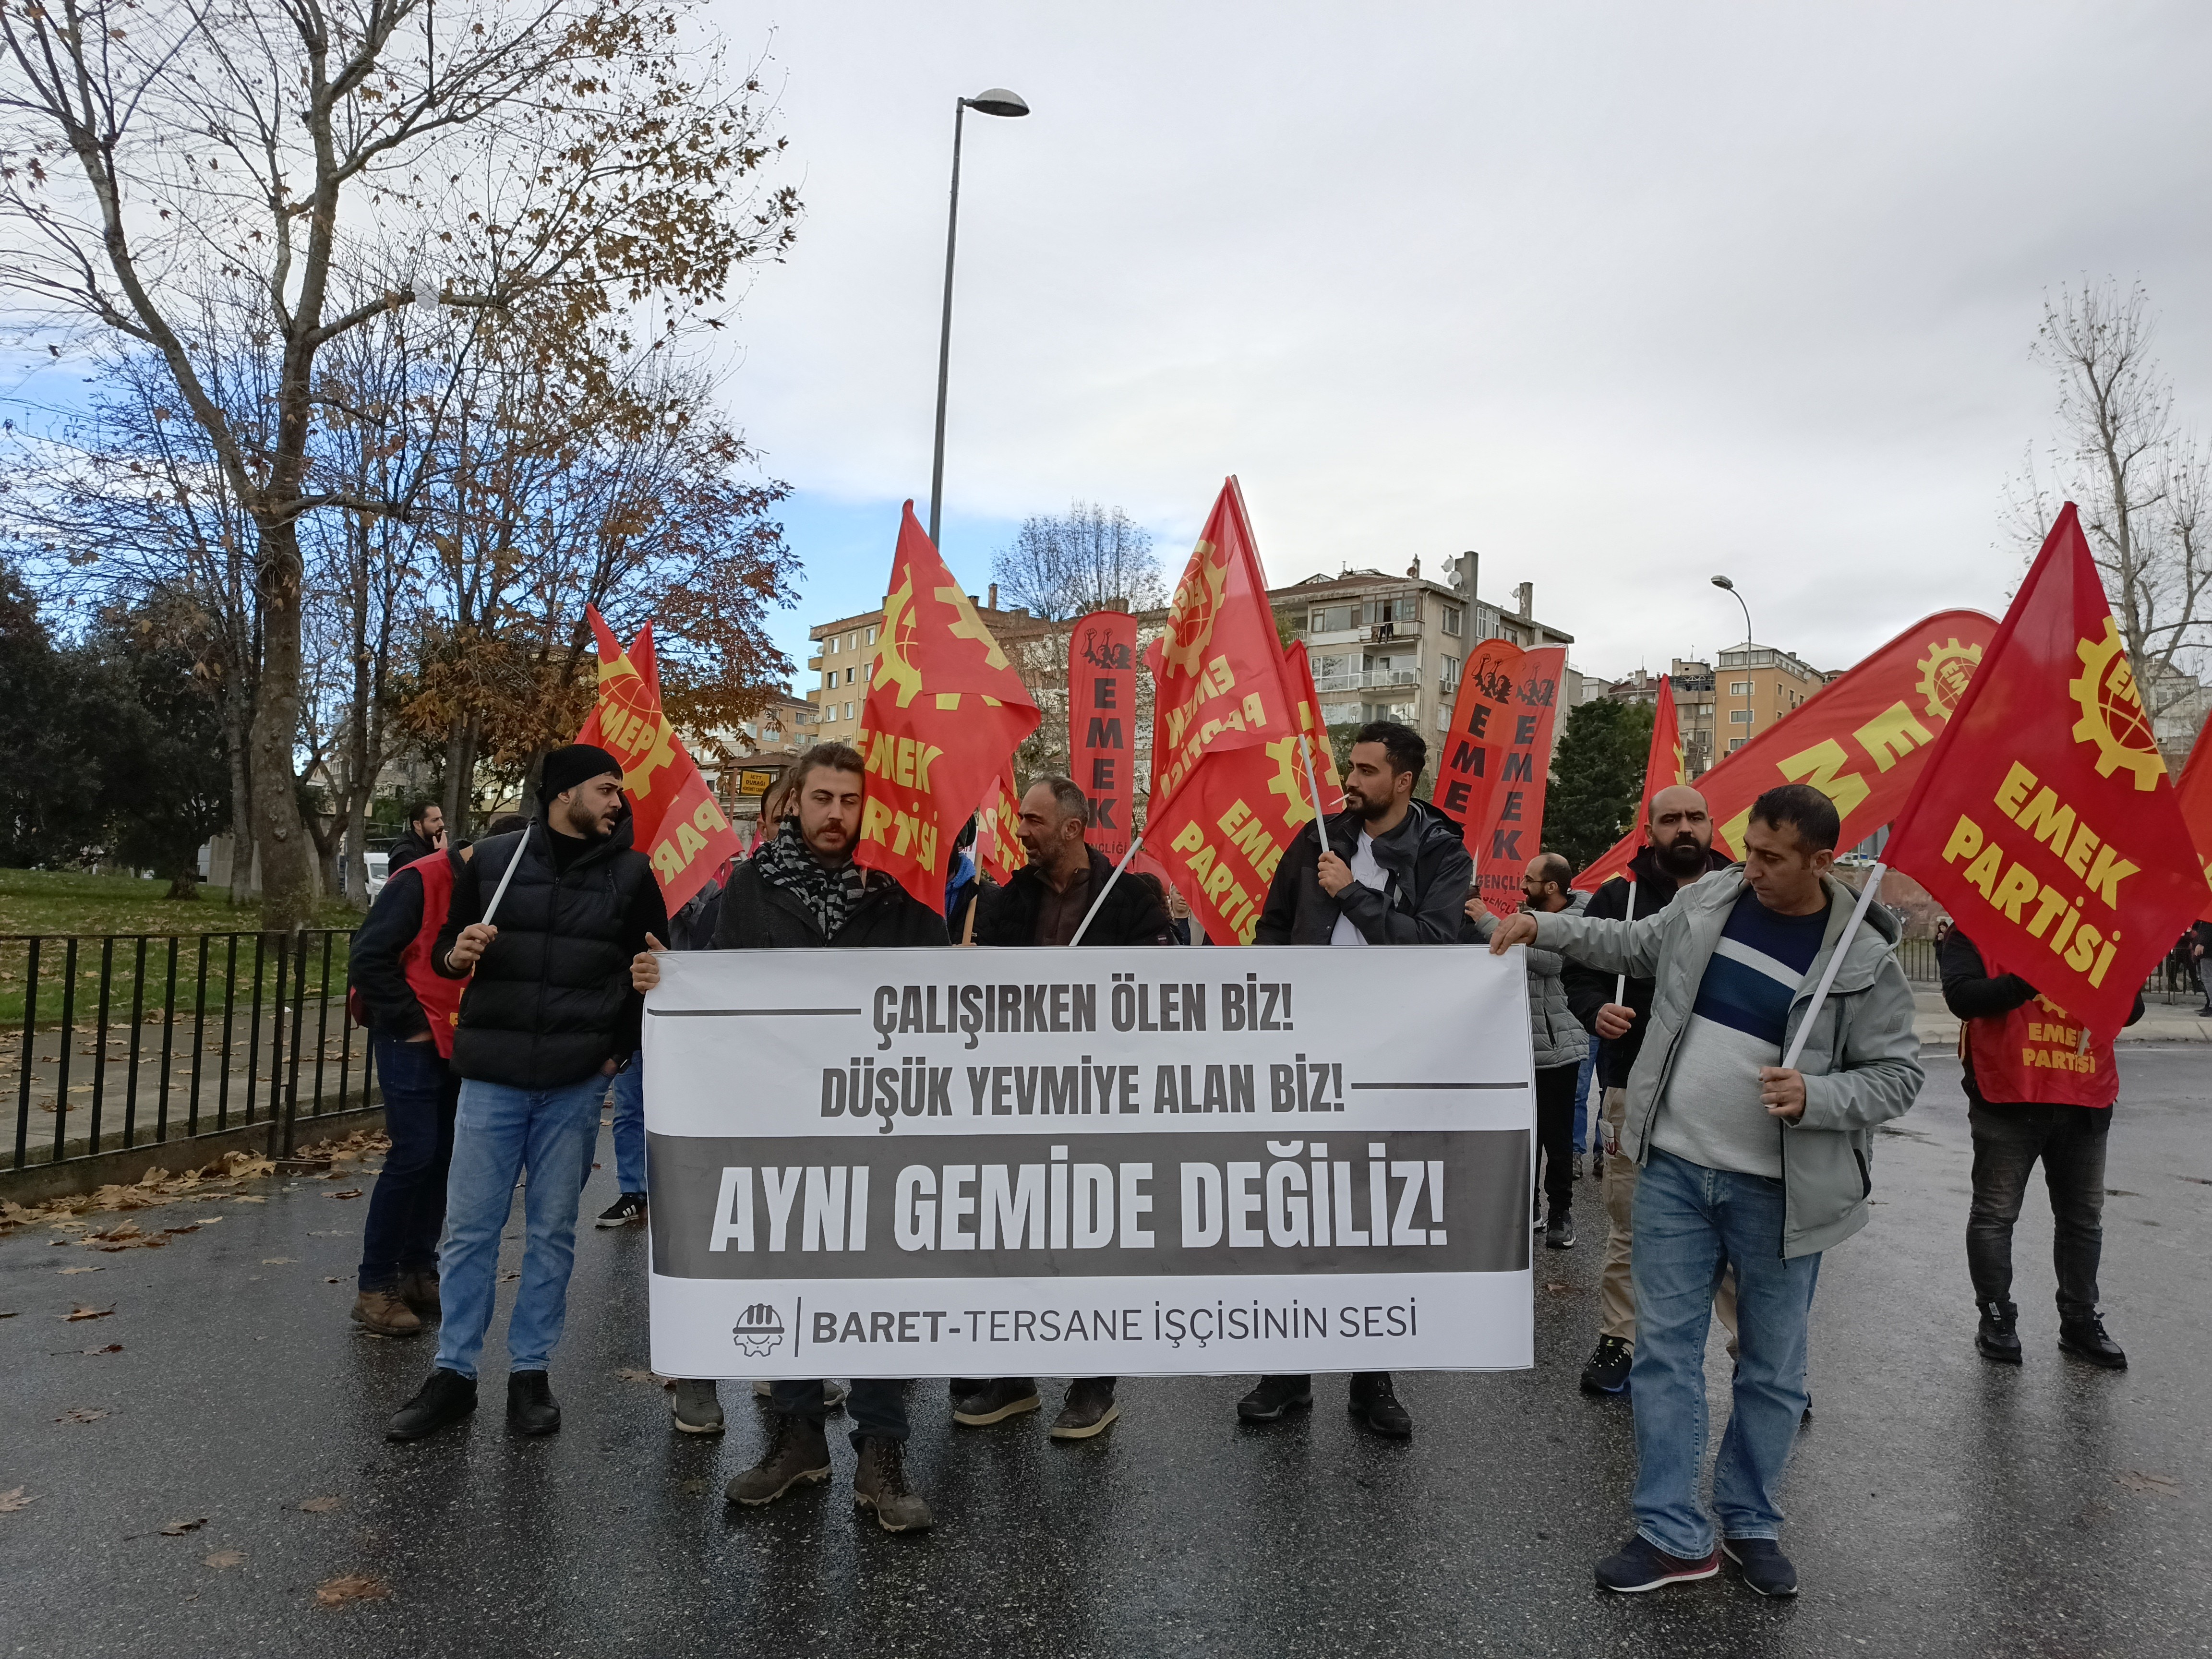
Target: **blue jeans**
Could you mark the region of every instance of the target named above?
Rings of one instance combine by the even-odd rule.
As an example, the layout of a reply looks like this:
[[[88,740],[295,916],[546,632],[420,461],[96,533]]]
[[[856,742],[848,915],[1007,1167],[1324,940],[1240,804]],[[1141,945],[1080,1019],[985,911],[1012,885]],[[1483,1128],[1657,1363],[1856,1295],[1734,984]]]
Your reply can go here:
[[[1781,1180],[1708,1169],[1652,1147],[1636,1188],[1632,1221],[1637,1340],[1631,1382],[1639,1468],[1632,1505],[1640,1535],[1677,1558],[1700,1559],[1713,1550],[1713,1528],[1696,1493],[1708,1431],[1705,1358],[1713,1300],[1726,1267],[1736,1271],[1739,1355],[1730,1417],[1714,1472],[1713,1507],[1724,1537],[1774,1539],[1784,1519],[1774,1494],[1808,1401],[1804,1383],[1808,1320],[1820,1265],[1820,1255],[1780,1257],[1785,1195]]]
[[[1580,1065],[1575,1089],[1572,1137],[1574,1152],[1579,1155],[1589,1150],[1592,1144],[1591,1130],[1597,1115],[1591,1111],[1595,1069],[1599,1039],[1591,1035],[1588,1039],[1585,1053]]]
[[[431,1042],[410,1042],[377,1031],[371,1037],[391,1147],[374,1188],[363,1225],[363,1254],[358,1271],[358,1289],[392,1291],[404,1274],[435,1271],[460,1081]]]
[[[507,1334],[510,1370],[544,1370],[562,1334],[580,1191],[597,1138],[598,1115],[608,1080],[596,1074],[572,1084],[534,1091],[471,1079],[461,1085],[447,1193],[446,1231],[441,1249],[442,1322],[435,1364],[472,1379],[495,1307],[500,1245],[519,1174],[529,1173],[524,1200],[526,1229],[522,1271]]]
[[[629,1064],[612,1079],[609,1094],[613,1106],[611,1131],[617,1164],[618,1191],[623,1194],[641,1194],[647,1191],[646,1151],[647,1143],[642,1103],[642,1052],[632,1055]]]

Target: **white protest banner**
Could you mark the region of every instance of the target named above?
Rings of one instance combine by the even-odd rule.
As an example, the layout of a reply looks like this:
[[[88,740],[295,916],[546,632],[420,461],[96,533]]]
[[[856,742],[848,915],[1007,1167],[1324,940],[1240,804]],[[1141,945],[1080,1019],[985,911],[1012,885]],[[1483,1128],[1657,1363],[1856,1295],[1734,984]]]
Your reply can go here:
[[[653,1368],[686,1377],[1197,1374],[1528,1367],[1534,1347],[1529,1224],[1533,1085],[1523,963],[1475,948],[734,951],[665,955],[644,1024]]]

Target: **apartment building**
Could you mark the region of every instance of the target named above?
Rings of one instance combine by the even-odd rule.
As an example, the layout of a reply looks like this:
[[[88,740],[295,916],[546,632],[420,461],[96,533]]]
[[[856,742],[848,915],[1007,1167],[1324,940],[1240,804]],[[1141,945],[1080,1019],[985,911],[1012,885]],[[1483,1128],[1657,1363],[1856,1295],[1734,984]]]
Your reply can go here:
[[[1573,637],[1533,617],[1533,583],[1519,585],[1511,610],[1475,598],[1476,554],[1468,553],[1444,561],[1441,580],[1423,578],[1418,558],[1404,576],[1393,577],[1372,569],[1347,569],[1270,590],[1269,601],[1284,624],[1306,644],[1325,722],[1333,726],[1392,719],[1427,734],[1446,730],[1463,665],[1471,650],[1486,640],[1506,639],[1526,647],[1571,644]]]
[[[799,678],[803,698],[814,710],[810,741],[853,743],[856,738],[884,612],[880,606],[870,611],[841,618],[809,629],[813,650]],[[1002,611],[998,608],[998,586],[993,583],[983,603],[969,596],[987,629],[1011,656],[1016,647],[1051,627],[1020,607]]]
[[[1672,659],[1668,673],[1684,744],[1686,768],[1692,779],[1793,712],[1833,677],[1788,652],[1748,643],[1721,653],[1718,669],[1703,659]],[[1602,694],[1614,702],[1656,705],[1662,677],[1640,669],[1607,687]]]

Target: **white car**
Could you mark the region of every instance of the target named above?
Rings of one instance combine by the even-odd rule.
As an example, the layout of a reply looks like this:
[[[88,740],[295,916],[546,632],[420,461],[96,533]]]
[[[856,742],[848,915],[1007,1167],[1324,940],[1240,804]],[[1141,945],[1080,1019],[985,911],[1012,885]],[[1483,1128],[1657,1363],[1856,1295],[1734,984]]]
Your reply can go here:
[[[372,904],[380,895],[389,876],[389,853],[372,850],[365,854],[367,874],[367,895]]]

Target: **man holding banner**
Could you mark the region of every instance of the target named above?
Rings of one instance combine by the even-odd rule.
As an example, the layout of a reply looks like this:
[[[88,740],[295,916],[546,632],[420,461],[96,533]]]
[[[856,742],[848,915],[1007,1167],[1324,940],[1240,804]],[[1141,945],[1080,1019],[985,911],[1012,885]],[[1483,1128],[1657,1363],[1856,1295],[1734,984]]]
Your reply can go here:
[[[1729,1267],[1737,1280],[1740,1361],[1713,1486],[1723,1547],[1760,1595],[1796,1595],[1796,1571],[1779,1550],[1777,1486],[1804,1410],[1807,1323],[1822,1253],[1865,1225],[1875,1127],[1911,1109],[1922,1083],[1912,994],[1893,953],[1899,924],[1831,878],[1839,818],[1828,797],[1807,785],[1787,785],[1760,796],[1749,811],[1742,872],[1701,879],[1660,914],[1633,921],[1521,913],[1498,926],[1491,950],[1533,943],[1607,972],[1649,975],[1656,981],[1648,1038],[1630,1078],[1620,1150],[1642,1167],[1632,1213],[1638,1341],[1632,1376],[1639,1467],[1633,1502],[1638,1533],[1595,1567],[1600,1586],[1628,1594],[1717,1573],[1713,1524],[1697,1498],[1706,1416],[1704,1358],[1715,1289]]]
[[[1263,945],[1368,945],[1457,943],[1462,910],[1473,881],[1473,866],[1456,826],[1439,810],[1413,799],[1413,790],[1426,763],[1426,743],[1404,725],[1384,721],[1364,725],[1354,737],[1344,790],[1346,811],[1333,821],[1316,820],[1292,841],[1271,879],[1255,941]],[[1413,1432],[1410,1415],[1396,1397],[1390,1373],[1358,1372],[1352,1376],[1348,1407],[1373,1432],[1402,1439]],[[1311,1404],[1310,1376],[1265,1375],[1237,1404],[1240,1419],[1266,1423]]]

